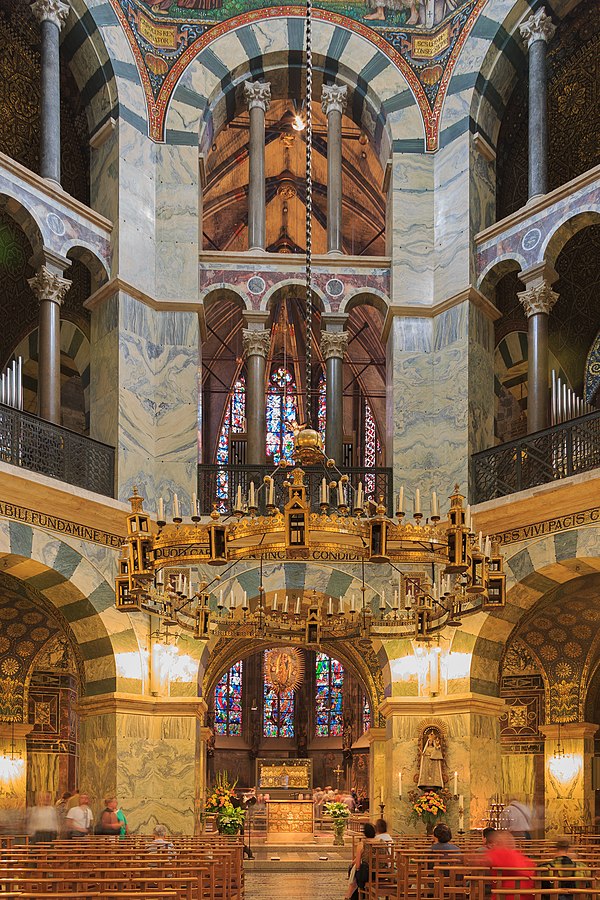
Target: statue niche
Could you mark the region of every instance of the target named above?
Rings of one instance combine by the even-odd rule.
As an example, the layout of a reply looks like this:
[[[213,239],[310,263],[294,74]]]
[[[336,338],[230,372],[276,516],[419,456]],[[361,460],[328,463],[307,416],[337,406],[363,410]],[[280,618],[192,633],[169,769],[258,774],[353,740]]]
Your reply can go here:
[[[419,745],[419,754],[420,760],[419,764],[418,787],[423,790],[433,789],[439,790],[444,788],[444,770],[445,766],[444,749],[444,740],[441,730],[434,726],[427,726],[422,730]]]

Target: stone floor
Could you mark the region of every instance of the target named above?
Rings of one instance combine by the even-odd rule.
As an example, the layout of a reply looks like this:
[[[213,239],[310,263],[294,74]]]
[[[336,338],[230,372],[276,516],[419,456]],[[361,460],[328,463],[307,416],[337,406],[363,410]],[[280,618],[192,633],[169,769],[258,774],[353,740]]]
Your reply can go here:
[[[326,898],[326,900],[342,900],[347,886],[347,880],[344,871],[329,872],[326,868],[320,871],[287,873],[258,871],[247,872],[245,878],[245,900],[282,900],[317,900],[317,898]],[[322,865],[327,866],[326,862]]]

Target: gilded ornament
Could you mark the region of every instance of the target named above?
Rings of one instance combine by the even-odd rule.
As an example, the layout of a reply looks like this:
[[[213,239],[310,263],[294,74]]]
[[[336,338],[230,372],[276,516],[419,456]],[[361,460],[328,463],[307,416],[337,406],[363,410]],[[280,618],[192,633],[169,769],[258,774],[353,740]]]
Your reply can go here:
[[[265,657],[265,679],[278,694],[296,690],[303,681],[304,671],[303,657],[297,648],[287,648],[279,647],[268,651]]]

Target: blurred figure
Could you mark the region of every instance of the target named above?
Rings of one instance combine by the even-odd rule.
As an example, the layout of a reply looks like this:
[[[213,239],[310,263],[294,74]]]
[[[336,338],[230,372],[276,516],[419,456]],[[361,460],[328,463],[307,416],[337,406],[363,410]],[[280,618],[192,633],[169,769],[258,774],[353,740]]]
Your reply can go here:
[[[58,812],[52,804],[52,795],[48,792],[40,792],[38,796],[38,804],[30,809],[27,814],[27,825],[31,843],[46,842],[54,841],[58,836],[61,824]]]
[[[65,831],[65,821],[67,810],[67,802],[72,797],[71,793],[67,791],[62,794],[55,804],[55,808],[57,812],[59,820],[59,835],[64,837]]]
[[[451,842],[452,838],[452,833],[450,827],[444,823],[440,823],[433,829],[433,835],[436,839],[436,843],[431,846],[431,851],[440,852],[461,853],[460,848]]]
[[[158,853],[163,852],[171,856],[175,855],[175,851],[173,843],[167,839],[167,829],[165,825],[159,824],[154,827],[153,833],[154,837],[151,843],[147,845],[147,851],[150,853]]]
[[[501,821],[502,829],[510,832],[516,837],[531,839],[532,823],[532,813],[530,807],[513,798],[504,809],[501,815]]]
[[[117,814],[118,801],[115,797],[104,799],[105,809],[101,812],[99,823],[95,832],[98,835],[117,835],[121,833],[121,824],[118,819]]]
[[[345,900],[358,900],[360,895],[359,891],[364,891],[369,879],[369,871],[366,848],[369,843],[372,843],[376,836],[375,829],[371,823],[366,823],[363,827],[363,838],[358,843],[352,865],[349,871],[348,889],[345,896]]]
[[[584,887],[591,874],[589,870],[584,869],[570,850],[570,843],[568,839],[564,838],[556,840],[555,847],[556,855],[548,862],[543,864],[543,868],[547,871],[550,878],[558,880],[558,884],[551,882],[542,882],[542,887],[558,887],[566,892],[558,894],[558,900],[573,900],[574,895],[567,890]]]
[[[384,843],[393,844],[393,838],[388,832],[387,822],[383,819],[378,819],[374,825],[376,834],[375,837],[375,841],[386,842]]]
[[[117,819],[120,824],[120,837],[123,837],[129,833],[128,825],[126,817],[120,805],[118,805],[116,812]]]
[[[65,827],[68,837],[72,839],[77,839],[85,837],[91,833],[94,817],[89,805],[89,796],[84,793],[78,794],[79,804],[68,810],[65,822]]]
[[[67,799],[66,804],[66,810],[67,812],[74,807],[79,805],[80,793],[80,788],[76,787],[73,794]]]
[[[533,900],[532,896],[523,892],[534,888],[532,877],[535,866],[534,862],[516,848],[514,835],[504,830],[497,833],[494,847],[488,851],[488,860],[493,874],[498,876],[494,888],[504,891],[517,888],[515,896],[520,900]],[[503,900],[515,900],[514,895],[502,894]],[[510,874],[504,874],[503,870],[511,869]],[[492,889],[492,899],[494,894]]]

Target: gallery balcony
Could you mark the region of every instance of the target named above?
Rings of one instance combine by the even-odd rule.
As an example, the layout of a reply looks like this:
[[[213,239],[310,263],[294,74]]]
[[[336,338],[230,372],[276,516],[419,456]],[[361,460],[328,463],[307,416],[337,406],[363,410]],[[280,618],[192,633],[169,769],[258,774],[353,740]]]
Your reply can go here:
[[[284,487],[284,482],[288,476],[290,469],[279,469],[274,473],[274,465],[260,466],[243,465],[221,466],[214,464],[199,464],[198,469],[198,495],[199,511],[201,515],[209,515],[216,503],[220,513],[231,515],[239,487],[245,499],[248,495],[250,484],[254,483],[256,490],[263,485],[264,476],[274,474],[275,482],[275,505],[280,507],[287,501],[287,492]],[[360,482],[362,482],[366,498],[376,501],[382,496],[390,515],[393,511],[393,481],[391,468],[347,467],[341,469],[342,473],[348,475],[350,484],[356,491]],[[323,467],[302,466],[312,508],[316,511],[319,509],[322,480],[325,474]],[[257,498],[260,514],[266,514],[266,491],[261,491]],[[336,491],[331,491],[330,498],[332,507],[337,504]],[[330,473],[329,478],[335,478],[334,474]]]
[[[473,503],[481,503],[600,468],[600,411],[596,411],[549,428],[474,454],[471,459],[472,467],[471,478]]]
[[[115,469],[115,448],[12,407],[0,403],[0,461],[52,478],[107,497],[114,497]]]

